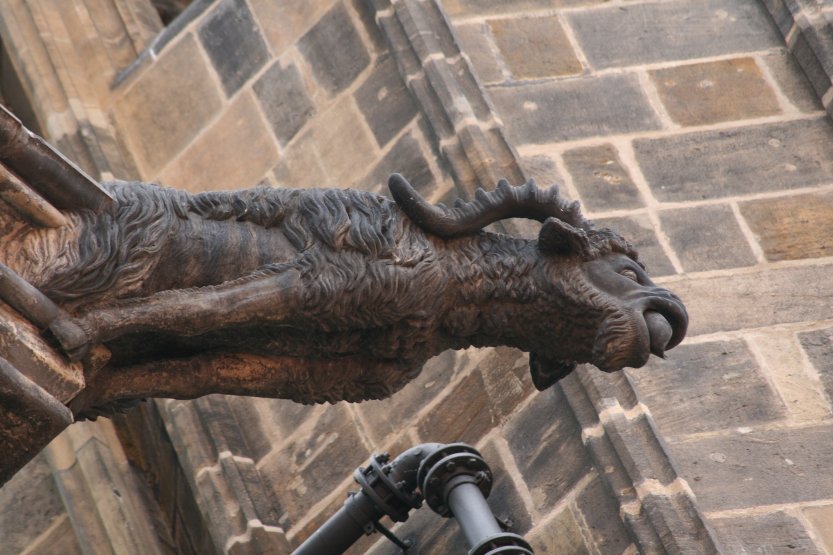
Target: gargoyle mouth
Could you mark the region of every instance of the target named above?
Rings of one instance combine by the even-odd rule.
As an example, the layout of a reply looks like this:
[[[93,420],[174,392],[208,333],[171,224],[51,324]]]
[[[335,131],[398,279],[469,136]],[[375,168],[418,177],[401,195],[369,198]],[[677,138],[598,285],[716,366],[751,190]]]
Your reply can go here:
[[[687,329],[688,317],[684,307],[678,299],[669,299],[663,298],[654,302],[652,306],[643,313],[649,337],[650,352],[663,359],[666,352],[679,344],[684,337]]]

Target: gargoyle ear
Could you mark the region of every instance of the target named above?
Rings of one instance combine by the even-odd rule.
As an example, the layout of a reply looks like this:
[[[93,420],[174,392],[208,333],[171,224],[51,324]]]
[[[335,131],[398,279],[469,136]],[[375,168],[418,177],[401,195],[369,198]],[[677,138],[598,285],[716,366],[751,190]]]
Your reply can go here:
[[[530,370],[533,383],[539,391],[543,391],[550,387],[571,373],[576,367],[576,363],[552,359],[538,355],[532,351],[529,355]]]
[[[556,218],[550,217],[543,224],[539,233],[538,242],[538,247],[543,253],[565,255],[578,255],[587,258],[592,249],[591,243],[585,230],[575,227]]]

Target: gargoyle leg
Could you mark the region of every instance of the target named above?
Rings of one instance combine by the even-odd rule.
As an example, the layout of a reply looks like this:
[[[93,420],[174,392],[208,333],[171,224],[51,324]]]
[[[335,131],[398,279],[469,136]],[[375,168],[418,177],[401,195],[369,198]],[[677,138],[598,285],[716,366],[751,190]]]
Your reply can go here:
[[[77,359],[82,357],[90,345],[131,333],[146,331],[168,332],[184,336],[197,335],[232,324],[254,321],[279,322],[296,311],[300,299],[301,287],[299,271],[293,269],[286,269],[276,272],[263,272],[244,278],[222,284],[193,289],[161,292],[148,297],[127,303],[96,308],[73,321],[87,334],[84,344],[78,344],[77,336],[63,337],[56,333],[58,340],[71,358]]]
[[[189,399],[212,393],[218,393],[290,399],[305,403],[336,402],[340,400],[357,401],[387,397],[414,377],[421,365],[412,362],[359,357],[315,358],[272,357],[241,353],[207,353],[183,359],[173,359],[108,370],[97,374],[87,385],[84,391],[69,404],[75,415],[91,416],[108,413],[107,406],[128,400],[155,397]]]

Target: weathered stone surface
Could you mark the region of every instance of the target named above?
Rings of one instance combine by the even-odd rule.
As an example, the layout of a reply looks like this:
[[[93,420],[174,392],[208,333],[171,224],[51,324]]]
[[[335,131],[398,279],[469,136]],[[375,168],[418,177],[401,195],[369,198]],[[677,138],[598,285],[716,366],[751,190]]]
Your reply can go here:
[[[245,0],[223,0],[200,25],[198,32],[201,41],[223,85],[226,95],[231,96],[265,64],[269,57],[268,48],[250,11]]]
[[[455,377],[471,368],[479,362],[480,356],[473,349],[457,353],[448,351],[429,360],[418,377],[407,386],[386,400],[368,401],[358,405],[358,409],[370,426],[367,432],[374,441],[380,444],[390,435],[401,432],[405,427],[413,424],[416,415],[422,406],[439,395]],[[435,441],[434,435],[427,435],[426,440]]]
[[[500,454],[494,443],[490,441],[480,452],[492,471],[493,477],[492,489],[487,501],[497,519],[509,525],[508,531],[524,536],[532,526],[532,518],[528,511],[512,478],[507,472],[506,466],[503,462]]]
[[[372,72],[354,94],[357,104],[375,137],[378,145],[382,148],[409,123],[417,115],[417,108],[409,91],[405,86],[392,58],[386,57],[377,64]]]
[[[633,380],[640,399],[648,406],[662,433],[671,436],[762,424],[780,419],[785,416],[784,406],[761,374],[755,361],[744,342],[736,340],[683,345],[669,352],[665,361],[654,359],[643,369],[629,369],[628,374]]]
[[[580,437],[580,429],[566,402],[563,392],[558,388],[536,395],[528,406],[504,426],[503,432],[516,459],[516,463],[530,491],[535,508],[541,512],[552,506],[572,489],[579,480],[591,470],[591,463]]]
[[[45,342],[43,337],[37,328],[4,303],[0,302],[0,351],[5,359],[21,373],[62,403],[68,402],[84,388],[83,369],[79,363],[70,363]]]
[[[704,511],[736,509],[755,506],[809,501],[833,498],[833,475],[824,471],[833,456],[833,428],[829,424],[805,428],[758,431],[742,434],[738,432],[710,438],[673,443],[669,446],[673,459],[695,493],[700,509]]]
[[[756,260],[749,244],[743,234],[731,208],[722,204],[685,209],[659,211],[662,227],[669,237],[671,244],[685,271],[700,271],[740,267],[754,265]]]
[[[644,202],[627,169],[623,167],[616,150],[612,145],[605,145],[579,148],[566,151],[563,155],[565,166],[572,177],[573,183],[578,191],[585,207],[592,211],[627,209],[644,206]]]
[[[26,549],[20,552],[35,555],[83,555],[70,520],[66,516],[61,518],[59,522],[55,523],[33,542],[28,545]]]
[[[785,51],[771,54],[761,58],[768,67],[779,87],[793,105],[803,112],[822,111],[823,107],[819,98],[808,81],[806,76],[791,54]]]
[[[672,288],[685,302],[690,317],[688,334],[692,335],[742,329],[764,327],[784,323],[824,320],[830,318],[830,305],[819,300],[833,298],[833,283],[829,278],[832,269],[829,264],[813,267],[785,268],[698,279],[687,279],[674,282]]]
[[[810,522],[813,527],[817,537],[820,541],[823,548],[829,553],[833,550],[833,527],[830,526],[833,521],[833,505],[826,505],[817,507],[808,507],[803,510],[803,514]]]
[[[533,533],[526,536],[536,554],[557,555],[561,554],[582,555],[590,555],[590,551],[583,541],[582,533],[570,507],[568,506],[553,515],[536,527]]]
[[[344,96],[328,110],[318,115],[305,129],[293,143],[293,148],[300,152],[299,161],[314,156],[326,175],[326,179],[313,184],[317,187],[327,186],[346,187],[358,185],[358,180],[377,159],[377,149],[372,138],[361,121],[362,116],[356,107],[351,96]],[[299,163],[295,173],[304,171],[305,163]]]
[[[764,79],[760,69],[752,58],[737,58],[728,60],[679,66],[652,71],[650,74],[665,108],[674,121],[685,126],[702,125],[724,121],[763,117],[779,113],[780,109],[774,93]]]
[[[495,87],[489,91],[505,124],[510,142],[517,145],[533,143],[544,143],[661,128],[660,122],[644,95],[634,75],[607,75],[577,80],[539,84],[522,87]]]
[[[262,26],[262,31],[273,48],[278,55],[282,53],[311,27],[335,4],[337,0],[309,0],[297,2],[276,2],[272,0],[249,0],[255,15]]]
[[[4,507],[0,514],[0,536],[2,540],[1,552],[12,554],[22,553],[30,543],[60,518],[67,518],[60,496],[44,456],[40,454],[34,458],[13,478],[0,489],[0,506]]]
[[[585,534],[591,539],[594,549],[590,552],[595,552],[605,555],[622,554],[631,542],[628,532],[623,523],[620,514],[620,509],[615,499],[599,477],[595,476],[592,480],[579,494],[575,502],[584,524]]]
[[[140,167],[143,176],[152,175],[186,146],[221,107],[221,94],[205,65],[193,62],[201,57],[198,44],[191,34],[168,48],[150,69],[138,78],[125,94],[116,100],[114,107],[118,125]],[[190,94],[181,94],[187,90]]]
[[[711,522],[719,538],[726,553],[755,553],[778,554],[818,554],[822,553],[810,537],[799,520],[783,512],[777,512],[768,514],[744,516],[733,518],[713,519]]]
[[[523,10],[536,10],[597,4],[606,0],[443,0],[443,6],[450,16],[465,15],[477,15],[477,16],[517,12]]]
[[[818,58],[820,53],[812,43],[805,30],[798,32],[790,51],[798,63],[802,68],[809,82],[819,98],[823,97],[831,87],[831,74],[825,67],[826,60]]]
[[[294,188],[310,188],[331,185],[332,182],[323,166],[318,154],[310,145],[310,141],[305,142],[300,140],[293,143],[283,151],[282,159],[272,171],[277,185]]]
[[[485,23],[474,23],[476,24],[459,25],[454,27],[460,42],[462,51],[469,57],[476,73],[480,80],[485,83],[501,82],[504,78],[502,70],[497,61],[497,51],[489,37],[489,26]]]
[[[285,65],[278,60],[260,77],[253,87],[262,108],[276,136],[282,145],[286,145],[315,113],[315,108],[299,72],[294,64]]]
[[[741,212],[760,242],[767,259],[773,261],[825,257],[833,254],[833,193],[826,192],[747,202],[740,205]]]
[[[420,437],[443,443],[461,442],[476,444],[488,431],[499,423],[499,418],[489,396],[485,392],[483,377],[479,372],[472,372],[452,388],[448,396],[444,399],[441,411],[435,411],[426,415],[419,424]]]
[[[167,185],[196,190],[215,190],[241,188],[254,186],[277,163],[279,155],[271,133],[256,106],[256,102],[250,92],[238,96],[217,121],[160,175],[160,181]],[[216,152],[223,152],[219,157]]]
[[[830,120],[822,118],[687,134],[659,139],[634,140],[634,147],[639,164],[655,195],[662,201],[684,201],[811,186],[833,181],[833,153],[829,147],[833,139]]]
[[[581,73],[583,69],[571,46],[557,17],[546,17],[499,19],[489,21],[497,45],[512,75],[518,79],[573,75]]]
[[[833,328],[826,328],[824,329],[801,333],[798,336],[801,345],[811,362],[818,372],[820,378],[829,398],[833,398]]]
[[[373,170],[361,183],[361,187],[383,194],[388,194],[387,182],[390,175],[395,172],[402,175],[423,195],[427,198],[432,192],[436,185],[434,176],[417,139],[412,132],[402,136],[384,157],[378,162]]]
[[[277,500],[292,520],[298,519],[317,503],[329,495],[336,486],[350,477],[357,466],[364,463],[366,455],[370,450],[363,442],[358,433],[356,424],[344,405],[331,406],[315,420],[306,422],[284,446],[263,458],[258,465],[259,471],[272,490],[270,497]],[[282,520],[281,524],[288,529],[290,521]]]
[[[632,216],[613,218],[600,218],[595,221],[601,226],[608,227],[619,233],[630,241],[639,252],[640,260],[645,264],[652,276],[663,276],[675,273],[673,266],[659,243],[652,223],[646,214],[636,214]]]
[[[731,53],[761,50],[782,45],[782,39],[762,8],[755,0],[740,0],[729,3],[719,0],[686,0],[681,2],[637,3],[590,11],[569,13],[567,17],[588,60],[593,68],[607,68],[665,61],[692,59]],[[616,47],[611,47],[610,37],[616,37]]]
[[[370,57],[345,7],[340,2],[318,21],[298,42],[298,48],[312,69],[313,74],[321,86],[331,94],[335,94],[345,89],[364,69],[370,63]]]

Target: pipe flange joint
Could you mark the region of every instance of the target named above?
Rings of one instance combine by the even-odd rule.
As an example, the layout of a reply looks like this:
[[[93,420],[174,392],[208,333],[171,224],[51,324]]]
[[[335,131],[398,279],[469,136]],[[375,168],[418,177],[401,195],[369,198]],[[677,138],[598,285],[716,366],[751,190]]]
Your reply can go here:
[[[390,458],[388,454],[373,454],[366,468],[357,468],[354,473],[354,479],[361,489],[379,510],[396,522],[402,522],[408,519],[408,512],[413,508],[419,508],[422,501],[420,495],[412,490],[415,488],[391,473],[392,465],[386,464]]]
[[[519,535],[506,532],[487,538],[471,548],[467,555],[534,555],[531,545],[527,542]]]
[[[420,465],[418,475],[418,482],[426,502],[433,511],[444,517],[453,517],[447,502],[449,493],[456,487],[465,483],[470,483],[478,486],[485,499],[490,494],[492,486],[492,474],[488,465],[478,451],[469,445],[461,443],[454,443],[443,446],[424,459]]]

